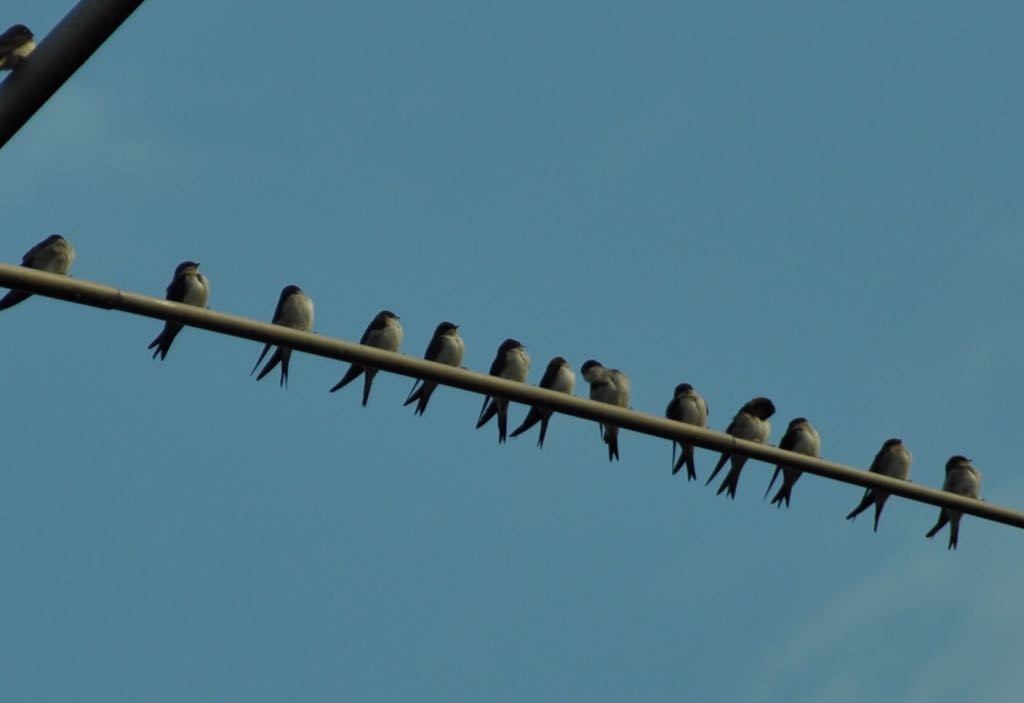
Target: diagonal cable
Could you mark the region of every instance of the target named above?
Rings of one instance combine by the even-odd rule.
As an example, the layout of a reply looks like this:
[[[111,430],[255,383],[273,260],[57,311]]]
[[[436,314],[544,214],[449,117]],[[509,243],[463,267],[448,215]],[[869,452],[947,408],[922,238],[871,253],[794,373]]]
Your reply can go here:
[[[735,452],[773,465],[780,464],[823,477],[868,488],[880,489],[908,499],[957,510],[985,519],[1024,529],[1024,513],[989,503],[813,457],[739,439],[727,434],[665,419],[660,417],[441,364],[418,358],[238,316],[190,306],[101,284],[13,265],[0,263],[0,285],[90,306],[121,311],[162,320],[169,320],[223,334],[283,346],[313,355],[366,365],[402,375],[424,379],[474,392],[506,398],[527,405],[535,405],[573,416],[614,425],[640,433],[691,444],[710,450]]]

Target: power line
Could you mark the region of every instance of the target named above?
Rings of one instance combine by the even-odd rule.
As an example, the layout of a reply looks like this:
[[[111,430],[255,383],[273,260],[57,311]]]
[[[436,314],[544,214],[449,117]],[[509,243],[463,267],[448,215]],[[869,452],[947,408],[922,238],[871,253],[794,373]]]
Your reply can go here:
[[[0,149],[4,146],[11,138],[132,13],[144,0],[81,0],[38,44],[37,48],[0,85]]]
[[[727,434],[665,419],[660,417],[445,365],[342,340],[299,331],[290,328],[177,303],[100,284],[0,262],[0,285],[89,306],[117,310],[162,320],[169,320],[223,334],[286,347],[318,356],[370,366],[409,377],[420,378],[478,393],[507,398],[525,405],[535,405],[573,416],[613,425],[640,433],[695,445],[712,451],[727,451],[747,456],[773,465],[780,464],[823,477],[867,488],[879,489],[912,500],[960,511],[985,519],[1024,529],[1024,513],[1000,506],[836,463],[735,438]]]

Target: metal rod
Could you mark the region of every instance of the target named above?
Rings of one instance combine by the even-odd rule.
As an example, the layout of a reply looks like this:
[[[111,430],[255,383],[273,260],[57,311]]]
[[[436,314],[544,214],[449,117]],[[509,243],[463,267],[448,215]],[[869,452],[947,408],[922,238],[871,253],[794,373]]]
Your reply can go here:
[[[133,12],[144,0],[81,0],[47,35],[36,48],[0,85],[0,149],[4,146],[13,136]]]
[[[219,333],[279,345],[318,356],[359,363],[406,376],[422,378],[474,392],[503,397],[527,405],[536,405],[569,415],[613,425],[645,434],[695,445],[709,450],[734,452],[771,464],[780,464],[831,479],[868,488],[880,489],[908,499],[944,507],[1024,529],[1024,513],[989,503],[769,446],[738,439],[727,434],[665,419],[661,417],[626,409],[409,356],[241,317],[181,304],[96,283],[7,264],[0,263],[0,285],[95,307],[119,310],[162,320],[169,320]]]

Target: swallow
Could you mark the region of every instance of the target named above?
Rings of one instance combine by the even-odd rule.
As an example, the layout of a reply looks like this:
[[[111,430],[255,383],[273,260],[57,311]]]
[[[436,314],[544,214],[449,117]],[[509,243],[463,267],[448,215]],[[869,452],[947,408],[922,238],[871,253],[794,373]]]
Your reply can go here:
[[[900,439],[893,438],[886,440],[872,462],[869,471],[901,480],[908,480],[912,462],[912,455],[905,447]],[[874,531],[877,532],[879,519],[885,504],[890,494],[886,491],[867,488],[861,501],[846,517],[850,521],[874,503],[875,507],[874,518]]]
[[[734,417],[726,429],[726,433],[738,438],[757,443],[766,443],[770,434],[770,425],[769,418],[775,413],[775,407],[771,400],[765,397],[755,397],[744,405]],[[721,454],[719,460],[705,484],[708,485],[727,462],[731,459],[731,467],[717,492],[719,496],[724,490],[730,498],[734,498],[741,471],[748,457],[727,451]]]
[[[976,499],[980,497],[981,472],[971,465],[971,460],[961,455],[954,455],[946,463],[943,490]],[[943,507],[940,511],[938,520],[934,527],[926,533],[926,538],[933,538],[948,522],[950,525],[950,536],[947,549],[957,549],[959,528],[963,512]]]
[[[395,352],[399,351],[403,338],[403,331],[398,316],[388,310],[381,310],[369,324],[360,339],[360,344]],[[374,378],[377,373],[378,369],[353,363],[340,381],[331,388],[330,392],[335,392],[365,373],[362,401],[362,407],[366,406]]]
[[[23,257],[21,266],[39,270],[63,275],[67,274],[75,258],[76,253],[74,248],[69,241],[57,234],[52,234],[29,249]],[[17,290],[10,290],[0,301],[0,310],[5,310],[29,298],[33,294]]]
[[[171,282],[166,289],[166,300],[206,308],[208,304],[210,288],[208,279],[198,271],[199,264],[191,261],[186,261],[179,264],[176,268]],[[148,345],[147,349],[155,349],[152,358],[159,356],[164,360],[175,338],[184,327],[181,323],[166,321],[163,329],[159,335]]]
[[[555,356],[548,364],[540,382],[539,387],[572,395],[575,385],[575,374],[570,364],[562,356]],[[542,449],[549,421],[553,413],[550,409],[537,406],[532,406],[522,423],[511,433],[511,437],[517,437],[539,421],[541,425],[537,446]]]
[[[779,448],[817,458],[821,457],[821,439],[817,430],[804,418],[796,418],[791,420],[784,435],[780,441]],[[765,494],[766,498],[779,474],[783,475],[782,485],[771,502],[781,508],[783,501],[789,508],[792,488],[803,473],[797,469],[782,465],[777,465]]]
[[[314,303],[298,286],[289,285],[282,289],[273,317],[272,323],[308,332],[312,331],[314,320]],[[257,377],[257,381],[261,380],[280,363],[281,367],[280,386],[287,387],[288,374],[291,349],[278,346]],[[267,342],[250,374],[254,373],[273,344]]]
[[[673,397],[666,408],[665,415],[668,419],[693,425],[703,428],[707,428],[708,408],[707,403],[701,395],[695,391],[692,385],[688,383],[682,383],[676,386]],[[673,455],[673,462],[672,475],[677,474],[685,463],[687,469],[687,480],[697,480],[694,458],[694,446],[673,441],[672,445]],[[677,443],[681,448],[681,453],[677,462],[675,458]]]
[[[510,338],[505,340],[500,346],[490,368],[489,374],[495,376],[522,383],[526,381],[531,361],[526,349],[519,341]],[[505,398],[486,396],[483,403],[476,425],[477,430],[488,422],[497,413],[499,443],[505,443],[507,435],[507,415],[509,400]]]
[[[591,359],[582,364],[581,371],[584,378],[590,385],[590,399],[622,407],[628,407],[630,396],[630,383],[628,377],[622,372],[617,369],[608,369],[595,360]],[[603,440],[608,446],[609,461],[620,459],[617,440],[619,427],[599,422],[599,430]]]
[[[31,31],[24,25],[16,24],[9,28],[0,35],[0,70],[12,70],[35,49],[34,37]]]
[[[458,326],[448,321],[444,321],[437,326],[424,355],[426,360],[457,367],[461,365],[465,350],[464,342],[458,332]],[[418,400],[414,415],[422,415],[426,408],[430,398],[437,386],[437,382],[417,379],[406,400],[403,405],[406,406]]]

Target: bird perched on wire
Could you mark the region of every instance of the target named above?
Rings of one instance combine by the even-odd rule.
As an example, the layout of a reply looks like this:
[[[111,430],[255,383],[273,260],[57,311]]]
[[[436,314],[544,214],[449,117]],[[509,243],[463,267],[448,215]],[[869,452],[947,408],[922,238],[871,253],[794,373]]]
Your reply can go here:
[[[29,249],[22,258],[21,266],[47,272],[64,275],[68,273],[76,255],[75,249],[68,240],[57,234],[52,234]],[[0,310],[4,310],[14,306],[30,297],[31,293],[18,290],[10,290],[0,301]]]
[[[630,383],[628,377],[622,372],[617,369],[609,369],[592,359],[585,362],[581,368],[581,372],[584,378],[590,385],[590,399],[626,408],[629,406],[630,392]],[[599,423],[599,429],[603,440],[608,446],[609,461],[619,460],[618,440],[618,427],[614,425]]]
[[[271,323],[309,332],[313,330],[314,319],[314,303],[297,285],[289,285],[282,289]],[[273,354],[258,375],[256,380],[261,380],[280,363],[281,367],[280,386],[287,387],[291,349],[278,346]],[[250,375],[255,371],[272,345],[269,341],[264,347]]]
[[[734,417],[725,432],[737,438],[758,443],[766,443],[770,434],[770,425],[769,418],[775,413],[775,407],[772,401],[765,397],[756,397],[746,403]],[[731,461],[731,467],[717,492],[719,495],[725,491],[730,498],[734,498],[742,469],[748,457],[725,450],[721,455],[717,464],[706,482],[708,486],[727,461]]]
[[[36,47],[32,32],[23,24],[14,24],[0,35],[0,70],[11,70],[18,66]]]
[[[449,321],[444,321],[437,326],[424,355],[426,360],[457,367],[461,365],[465,350],[464,342],[458,331],[458,326]],[[426,408],[432,394],[437,386],[437,382],[417,379],[406,400],[403,405],[408,405],[418,400],[414,415],[422,415]]]
[[[780,441],[779,448],[817,458],[821,458],[821,439],[817,430],[804,418],[796,418],[791,420],[784,435]],[[771,502],[780,507],[784,501],[789,508],[792,488],[802,474],[801,470],[782,465],[777,465],[765,494],[766,498],[779,474],[783,475],[782,484]]]
[[[673,397],[667,406],[665,414],[668,419],[693,425],[703,428],[707,428],[708,406],[703,397],[688,383],[682,383],[676,386]],[[694,448],[691,444],[672,442],[673,458],[672,475],[678,473],[684,464],[687,468],[687,480],[697,480],[694,457]],[[678,461],[675,460],[677,444],[682,448]]]
[[[901,480],[907,480],[911,469],[912,456],[898,437],[886,440],[872,462],[869,471]],[[886,490],[867,488],[861,501],[846,517],[850,521],[873,504],[875,508],[874,515],[874,531],[877,532],[880,515],[890,494]]]
[[[971,465],[971,460],[961,455],[954,455],[946,462],[943,490],[978,500],[980,495],[981,472]],[[963,512],[942,506],[937,523],[926,534],[926,538],[933,538],[948,522],[950,526],[950,535],[947,549],[956,549],[958,544],[959,527]]]
[[[490,375],[522,383],[526,381],[531,361],[526,349],[519,341],[509,338],[500,345],[489,371]],[[486,396],[483,403],[476,425],[477,430],[497,414],[498,436],[499,443],[505,443],[507,435],[507,417],[509,400],[505,398]]]
[[[539,384],[541,388],[569,394],[573,394],[575,383],[575,374],[570,364],[562,356],[557,356],[550,360]],[[511,433],[511,437],[516,437],[530,428],[539,421],[541,424],[537,446],[542,449],[550,417],[554,414],[552,410],[538,406],[532,406],[521,424]]]
[[[198,271],[199,264],[191,261],[186,261],[179,264],[176,268],[171,282],[166,289],[166,300],[204,308],[208,307],[210,289],[208,279]],[[166,321],[163,329],[159,335],[149,344],[148,349],[154,349],[153,356],[154,360],[158,355],[164,360],[175,338],[184,327],[181,323]]]
[[[388,310],[381,310],[369,324],[360,339],[360,344],[395,352],[399,351],[403,338],[403,331],[398,316]],[[371,389],[373,380],[379,369],[368,367],[353,362],[344,376],[329,391],[333,393],[342,388],[362,374],[365,374],[362,398],[362,406],[366,407]]]

